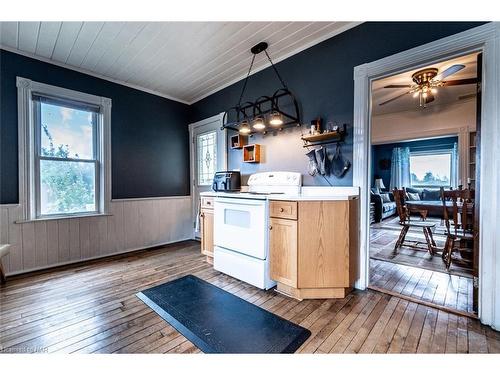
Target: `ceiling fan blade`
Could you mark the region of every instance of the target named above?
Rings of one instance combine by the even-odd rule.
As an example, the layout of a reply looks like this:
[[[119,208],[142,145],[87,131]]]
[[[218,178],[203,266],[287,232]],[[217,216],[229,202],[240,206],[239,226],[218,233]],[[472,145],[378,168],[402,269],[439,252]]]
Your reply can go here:
[[[410,85],[389,85],[387,86],[382,87],[384,88],[409,88],[412,86]]]
[[[475,93],[471,93],[467,94],[461,95],[458,97],[458,100],[464,100],[476,97],[478,95]]]
[[[447,77],[458,72],[459,71],[465,68],[465,65],[459,64],[455,64],[445,70],[434,77],[433,81],[440,80],[442,80]]]
[[[477,78],[471,78],[467,79],[461,79],[449,81],[443,81],[443,86],[453,86],[460,85],[475,84],[478,82]]]
[[[379,104],[379,106],[381,106],[387,104],[408,94],[410,92],[405,92],[392,98]]]

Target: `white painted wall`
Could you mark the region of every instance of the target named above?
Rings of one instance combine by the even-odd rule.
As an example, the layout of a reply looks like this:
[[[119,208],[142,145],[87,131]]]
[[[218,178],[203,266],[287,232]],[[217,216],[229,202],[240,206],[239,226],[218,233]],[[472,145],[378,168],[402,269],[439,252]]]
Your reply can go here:
[[[175,242],[192,238],[193,228],[191,213],[191,196],[175,197],[114,201],[110,203],[110,216],[101,216],[28,222],[20,224],[15,223],[22,218],[22,205],[0,205],[0,243],[8,243],[12,244],[10,254],[2,259],[7,275],[11,275],[105,256]]]
[[[372,117],[372,143],[377,144],[405,140],[443,135],[458,134],[462,131],[475,131],[476,121],[476,105],[475,100],[467,100],[444,106],[437,106],[429,107],[423,110],[418,109],[414,111],[405,111],[375,116]]]

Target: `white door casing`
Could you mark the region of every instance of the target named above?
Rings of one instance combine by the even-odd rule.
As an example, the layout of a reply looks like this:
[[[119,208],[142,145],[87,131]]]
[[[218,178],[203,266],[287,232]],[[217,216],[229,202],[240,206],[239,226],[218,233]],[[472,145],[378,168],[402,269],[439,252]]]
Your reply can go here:
[[[192,204],[193,230],[193,238],[199,237],[200,233],[196,229],[196,223],[199,207],[199,193],[205,191],[210,191],[212,184],[200,186],[198,179],[198,164],[197,141],[199,137],[212,132],[216,132],[216,171],[227,170],[227,131],[221,129],[223,122],[223,113],[222,113],[189,125],[190,149],[191,190]]]
[[[481,124],[481,156],[479,168],[489,173],[481,173],[480,191],[479,278],[479,317],[482,323],[489,325],[496,329],[500,329],[500,297],[495,296],[500,288],[500,251],[500,242],[498,238],[497,215],[500,210],[500,154],[497,150],[500,137],[500,73],[498,68],[500,64],[500,23],[492,22],[487,24],[363,65],[354,68],[354,96],[353,185],[360,187],[360,235],[359,242],[360,276],[356,283],[357,288],[364,289],[368,286],[369,267],[368,246],[369,222],[367,217],[369,201],[369,179],[368,172],[371,161],[369,151],[371,135],[370,117],[371,111],[371,84],[373,80],[388,76],[420,66],[473,52],[483,52],[483,62]]]

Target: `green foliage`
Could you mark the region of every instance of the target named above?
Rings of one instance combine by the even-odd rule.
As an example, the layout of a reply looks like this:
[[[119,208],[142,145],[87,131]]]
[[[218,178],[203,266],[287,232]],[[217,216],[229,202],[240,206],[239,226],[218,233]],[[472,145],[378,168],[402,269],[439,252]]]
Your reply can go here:
[[[42,195],[46,193],[46,199],[42,199],[42,203],[47,202],[42,209],[44,214],[78,212],[89,211],[89,205],[92,205],[91,210],[94,210],[94,165],[89,163],[58,161],[42,160],[41,169],[41,173]],[[66,158],[71,157],[70,154],[69,146],[61,144],[56,147],[53,143],[53,138],[48,129],[47,125],[42,124],[42,128],[49,141],[49,147],[42,147],[42,155],[51,157]],[[76,153],[74,158],[79,158]]]
[[[415,173],[411,173],[411,178],[412,184],[416,186],[420,185],[427,186],[445,186],[449,185],[449,181],[448,177],[444,176],[443,177],[437,176],[436,176],[430,171],[428,171],[421,180],[418,178]]]

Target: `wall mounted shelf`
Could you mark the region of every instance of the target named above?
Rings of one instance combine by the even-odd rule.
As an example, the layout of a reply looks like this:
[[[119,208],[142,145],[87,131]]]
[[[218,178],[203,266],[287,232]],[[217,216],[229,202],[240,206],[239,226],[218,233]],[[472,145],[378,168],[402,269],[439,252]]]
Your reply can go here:
[[[308,147],[312,146],[319,145],[334,143],[338,143],[344,141],[346,133],[346,124],[344,124],[342,128],[336,131],[325,132],[318,134],[303,135],[301,138],[304,143],[303,147]]]
[[[250,163],[260,163],[261,158],[260,145],[258,144],[250,144],[252,145],[247,145],[243,146],[243,162]]]
[[[241,149],[244,147],[243,146],[247,145],[248,141],[248,137],[246,136],[237,134],[230,137],[230,145],[231,149]]]

